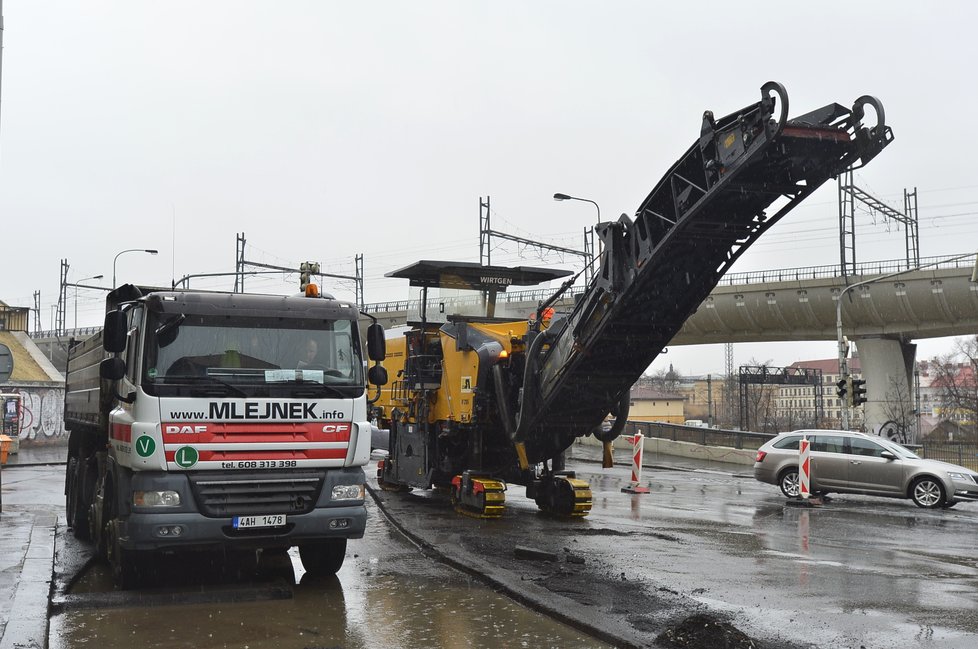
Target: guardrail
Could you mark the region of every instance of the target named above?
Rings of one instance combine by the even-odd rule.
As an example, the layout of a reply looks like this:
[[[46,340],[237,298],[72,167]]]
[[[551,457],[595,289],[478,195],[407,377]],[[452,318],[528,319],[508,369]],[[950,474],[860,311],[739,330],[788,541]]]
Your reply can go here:
[[[629,421],[626,425],[623,434],[632,435],[640,431],[644,437],[666,439],[672,441],[692,443],[710,446],[719,446],[737,449],[757,450],[763,443],[773,438],[774,434],[728,430],[672,424],[657,422],[645,422]]]

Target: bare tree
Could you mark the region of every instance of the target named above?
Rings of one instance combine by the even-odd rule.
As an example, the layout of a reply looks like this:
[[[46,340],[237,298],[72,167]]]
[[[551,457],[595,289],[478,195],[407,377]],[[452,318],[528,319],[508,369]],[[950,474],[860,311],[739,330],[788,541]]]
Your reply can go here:
[[[680,374],[674,370],[673,366],[670,362],[668,369],[663,368],[656,371],[648,378],[651,385],[665,392],[675,392],[680,383],[682,378]]]
[[[971,435],[975,436],[975,426],[978,419],[978,381],[975,376],[978,371],[978,336],[958,338],[955,342],[954,352],[933,359],[934,373],[932,383],[938,390],[936,397],[941,409],[942,418],[956,422],[965,430],[970,431]]]
[[[883,405],[883,411],[887,421],[882,424],[877,434],[901,443],[917,443],[916,413],[909,387],[891,376]]]

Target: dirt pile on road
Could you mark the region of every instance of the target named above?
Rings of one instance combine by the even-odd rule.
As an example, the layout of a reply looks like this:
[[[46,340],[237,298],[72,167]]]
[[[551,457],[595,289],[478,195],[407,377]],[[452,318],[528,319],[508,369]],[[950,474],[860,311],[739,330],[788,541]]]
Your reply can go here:
[[[677,649],[757,649],[759,645],[746,635],[733,626],[708,615],[702,614],[695,614],[684,619],[680,623],[670,627],[656,637],[656,643],[662,646]]]

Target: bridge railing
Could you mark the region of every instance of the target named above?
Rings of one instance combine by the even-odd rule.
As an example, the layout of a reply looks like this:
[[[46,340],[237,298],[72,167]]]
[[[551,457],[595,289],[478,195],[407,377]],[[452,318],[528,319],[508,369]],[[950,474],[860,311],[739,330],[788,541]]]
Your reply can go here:
[[[839,264],[766,270],[725,274],[718,286],[734,286],[843,277]],[[959,254],[921,258],[919,264],[911,264],[906,260],[890,260],[856,263],[856,275],[861,276],[879,275],[909,270],[919,265],[927,265],[933,268],[971,268],[975,264],[971,258],[961,259]],[[550,288],[507,292],[497,294],[497,303],[525,303],[542,302],[552,296],[556,289]],[[371,313],[390,312],[420,312],[420,299],[371,303],[366,305],[366,310]],[[428,312],[436,312],[440,303],[450,300],[429,297]],[[584,287],[574,286],[564,294],[568,299],[584,293]],[[479,298],[474,297],[469,300],[451,299],[456,303],[475,304],[479,302]]]
[[[29,334],[32,339],[57,338],[62,338],[66,340],[73,338],[80,339],[85,338],[101,330],[102,326],[93,326],[91,327],[85,327],[68,329],[64,332],[59,334],[56,330],[45,330],[38,332],[32,332]]]
[[[722,278],[720,285],[727,286],[746,285],[777,282],[842,277],[842,272],[838,264],[832,265],[778,269],[735,273],[729,273]],[[859,276],[879,275],[911,270],[918,266],[930,266],[934,268],[972,268],[975,262],[970,259],[961,259],[957,256],[946,255],[922,258],[919,263],[912,264],[905,260],[889,260],[857,263],[855,274]]]

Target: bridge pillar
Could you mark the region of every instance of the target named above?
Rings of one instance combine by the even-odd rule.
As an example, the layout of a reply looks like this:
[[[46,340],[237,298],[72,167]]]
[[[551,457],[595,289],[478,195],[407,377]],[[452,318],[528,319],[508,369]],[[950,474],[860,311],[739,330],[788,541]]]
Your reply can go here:
[[[917,345],[897,336],[862,337],[855,341],[859,356],[862,377],[865,381],[867,402],[863,406],[865,431],[905,443],[916,443],[916,417],[914,413],[912,373]]]

